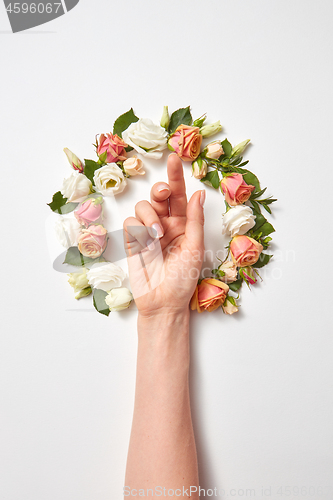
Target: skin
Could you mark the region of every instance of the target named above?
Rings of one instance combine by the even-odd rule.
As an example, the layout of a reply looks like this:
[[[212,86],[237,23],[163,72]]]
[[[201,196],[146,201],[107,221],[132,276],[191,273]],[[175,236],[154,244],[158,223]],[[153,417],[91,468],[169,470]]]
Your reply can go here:
[[[125,498],[138,498],[142,489],[147,497],[147,488],[160,492],[163,498],[187,498],[198,499],[199,480],[195,442],[191,416],[188,378],[189,368],[189,303],[197,284],[204,253],[203,231],[204,221],[203,207],[206,191],[197,191],[187,203],[182,164],[177,155],[171,154],[168,160],[168,183],[157,183],[151,189],[151,201],[140,201],[135,208],[135,217],[127,218],[124,224],[125,244],[127,252],[131,285],[138,311],[138,350],[135,401],[125,480],[126,492]]]

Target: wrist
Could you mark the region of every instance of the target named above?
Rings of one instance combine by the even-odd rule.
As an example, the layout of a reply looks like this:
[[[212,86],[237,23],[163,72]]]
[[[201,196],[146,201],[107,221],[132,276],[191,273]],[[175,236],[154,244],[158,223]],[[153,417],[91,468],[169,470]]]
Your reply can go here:
[[[161,308],[153,312],[148,313],[143,313],[139,311],[138,318],[138,330],[139,334],[144,331],[156,330],[160,332],[163,331],[167,332],[168,330],[177,328],[182,331],[184,330],[188,331],[189,319],[190,311],[188,307],[184,308]]]

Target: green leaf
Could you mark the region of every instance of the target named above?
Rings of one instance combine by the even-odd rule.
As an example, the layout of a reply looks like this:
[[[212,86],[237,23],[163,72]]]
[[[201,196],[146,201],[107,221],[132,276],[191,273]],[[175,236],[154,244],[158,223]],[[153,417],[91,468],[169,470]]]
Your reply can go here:
[[[252,232],[258,232],[257,230],[264,224],[268,221],[267,220],[260,212],[261,211],[253,210],[253,212],[256,218],[256,223],[252,230],[254,231]]]
[[[93,180],[94,174],[97,169],[101,168],[101,165],[93,160],[85,159],[84,162],[85,162],[84,171],[85,176],[94,184],[94,182]]]
[[[263,208],[269,213],[271,214],[271,210],[266,204],[262,203]]]
[[[231,156],[232,150],[232,146],[228,140],[226,139],[221,143],[225,155],[229,157]]]
[[[94,289],[93,292],[93,304],[96,310],[100,313],[107,316],[110,314],[110,310],[105,301],[105,297],[109,294],[103,290],[98,289]]]
[[[255,264],[252,265],[252,267],[256,268],[260,268],[268,264],[273,255],[269,255],[267,254],[261,253],[258,260]]]
[[[251,199],[255,199],[260,197],[265,192],[267,188],[265,188],[263,189],[258,192],[255,191],[253,194],[252,192]]]
[[[188,125],[192,125],[192,116],[190,111],[190,107],[189,106],[185,108],[181,108],[171,114],[170,121],[168,129],[169,134],[175,133],[174,132],[180,124]]]
[[[275,232],[275,231],[274,227],[270,223],[266,221],[259,227],[260,231],[258,230],[253,233],[255,235],[259,234],[259,231],[264,237],[267,236],[273,232]]]
[[[251,203],[253,207],[256,212],[260,213],[260,208],[257,202],[253,200],[250,200]]]
[[[78,248],[78,247],[73,246],[75,247],[69,247],[66,253],[65,259],[63,263],[79,267],[84,266],[87,264],[90,264],[97,261],[97,259],[92,259],[88,257],[83,256],[80,252]]]
[[[67,203],[67,198],[64,198],[60,191],[57,191],[53,196],[52,202],[48,204],[47,204],[51,209],[54,212],[60,214],[66,214],[72,212],[78,205],[78,203],[75,203],[71,202]]]
[[[232,162],[231,160],[230,165],[236,166],[240,164],[242,160],[242,157],[240,156],[238,157],[236,157]]]
[[[139,119],[134,113],[133,108],[130,109],[130,110],[118,117],[114,123],[113,130],[113,134],[117,134],[120,137],[122,137],[122,132],[127,129],[130,125],[130,124],[138,121]]]
[[[217,170],[214,170],[207,173],[207,175],[200,181],[202,182],[213,187],[213,188],[218,189],[220,184],[220,181],[219,176]]]
[[[233,291],[235,292],[239,290],[241,288],[243,281],[242,279],[239,279],[231,283],[228,283],[229,288]]]

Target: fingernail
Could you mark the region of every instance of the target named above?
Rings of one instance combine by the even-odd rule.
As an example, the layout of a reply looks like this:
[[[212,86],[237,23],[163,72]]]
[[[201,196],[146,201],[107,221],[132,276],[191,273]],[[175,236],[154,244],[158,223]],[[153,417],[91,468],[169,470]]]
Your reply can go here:
[[[154,250],[154,245],[155,247],[153,240],[149,239],[148,239],[146,243],[149,250],[152,250],[150,251]]]
[[[156,232],[157,236],[159,239],[163,237],[163,231],[161,227],[158,223],[154,223],[152,226],[152,227]]]
[[[200,199],[200,203],[202,207],[204,206],[206,195],[206,191],[204,190],[201,191]]]
[[[163,184],[159,184],[158,186],[157,184],[157,191],[160,192],[165,191],[169,191],[169,187],[167,185]]]

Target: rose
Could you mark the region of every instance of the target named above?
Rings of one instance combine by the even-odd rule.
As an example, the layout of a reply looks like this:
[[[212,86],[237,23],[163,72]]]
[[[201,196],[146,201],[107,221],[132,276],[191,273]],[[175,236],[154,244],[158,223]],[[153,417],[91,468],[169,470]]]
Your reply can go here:
[[[228,285],[216,279],[212,278],[203,279],[199,285],[197,285],[195,292],[191,300],[191,310],[197,309],[199,313],[206,310],[210,312],[216,309],[224,303],[229,289]]]
[[[73,169],[79,171],[81,174],[83,171],[83,165],[80,159],[73,153],[67,148],[63,148],[65,149],[63,150],[65,153],[69,162]]]
[[[256,263],[264,247],[254,239],[244,235],[236,235],[232,240],[230,244],[230,251],[232,259],[234,263],[237,267],[244,267],[252,265]]]
[[[104,153],[106,153],[106,162],[111,163],[119,161],[122,161],[126,159],[126,153],[125,149],[127,146],[126,142],[122,139],[116,134],[109,133],[111,134],[101,134],[97,148],[97,153],[99,157]]]
[[[168,106],[164,106],[162,116],[160,122],[160,126],[165,129],[167,130],[170,122],[170,118],[168,108]]]
[[[225,196],[225,200],[229,205],[234,206],[241,204],[248,200],[255,189],[255,186],[247,184],[244,180],[242,174],[236,173],[232,173],[224,177],[221,182],[221,188]]]
[[[250,139],[243,141],[237,145],[232,149],[232,156],[242,155],[240,154],[242,154],[249,143],[250,141]]]
[[[251,284],[252,285],[256,283],[257,281],[253,268],[249,266],[242,268],[239,271],[240,276],[244,279],[247,284]]]
[[[101,196],[97,198],[90,198],[80,205],[80,206],[74,213],[76,218],[79,223],[88,227],[91,223],[95,222],[100,218],[102,210],[102,206],[103,200]]]
[[[108,294],[105,298],[105,302],[109,307],[110,311],[120,311],[125,309],[129,307],[133,298],[132,294],[128,288],[122,287],[124,288],[113,288]]]
[[[92,191],[92,182],[84,175],[75,170],[69,178],[63,180],[63,186],[61,192],[64,197],[67,198],[68,202],[79,202],[84,200]]]
[[[229,234],[233,237],[238,234],[241,235],[245,234],[248,231],[255,225],[255,217],[250,207],[243,205],[237,205],[226,212],[223,217],[222,234]]]
[[[87,229],[83,229],[78,239],[78,248],[82,255],[89,257],[93,259],[99,257],[104,251],[106,247],[107,243],[107,230],[101,225],[90,225]]]
[[[57,220],[55,224],[55,228],[56,236],[59,242],[63,247],[68,248],[72,246],[76,246],[81,229],[80,225],[75,218],[66,218],[62,217]]]
[[[94,176],[94,182],[96,187],[99,192],[105,196],[110,196],[121,193],[125,188],[127,183],[123,173],[121,169],[114,163],[110,163],[96,170]]]
[[[176,130],[170,137],[168,143],[171,150],[175,151],[180,158],[184,161],[192,161],[196,159],[200,153],[200,149],[202,141],[202,136],[199,127],[192,127],[187,125],[183,125],[178,126]]]
[[[90,294],[91,292],[91,288],[89,285],[87,275],[87,269],[83,267],[81,272],[72,273],[68,274],[69,278],[68,282],[73,288],[75,293],[78,293],[75,297],[77,300],[81,298]]]
[[[225,313],[231,315],[238,311],[238,308],[236,302],[234,298],[230,296],[227,296],[225,301],[223,305],[222,303],[222,308],[224,312]]]
[[[233,282],[237,280],[237,269],[233,262],[232,261],[228,261],[223,263],[218,267],[219,275],[219,279],[224,282],[227,283]]]
[[[146,173],[143,169],[143,161],[135,156],[134,156],[130,158],[129,158],[123,163],[123,167],[126,173],[130,176],[140,175],[144,175]]]
[[[207,158],[216,159],[217,159],[222,155],[224,154],[224,150],[223,149],[220,141],[216,141],[211,143],[206,146],[207,150],[206,155]]]
[[[196,179],[201,179],[207,175],[207,163],[199,157],[192,163],[192,173],[193,177],[198,178]]]
[[[139,153],[153,159],[160,159],[162,155],[162,151],[167,147],[167,131],[159,125],[154,124],[149,118],[143,118],[145,119],[140,119],[136,122],[132,123],[122,134],[124,140]]]
[[[108,262],[100,262],[102,263],[94,264],[91,268],[87,273],[89,284],[95,288],[103,290],[107,292],[114,288],[121,286],[124,279],[125,279],[126,275],[122,268],[112,263]]]

